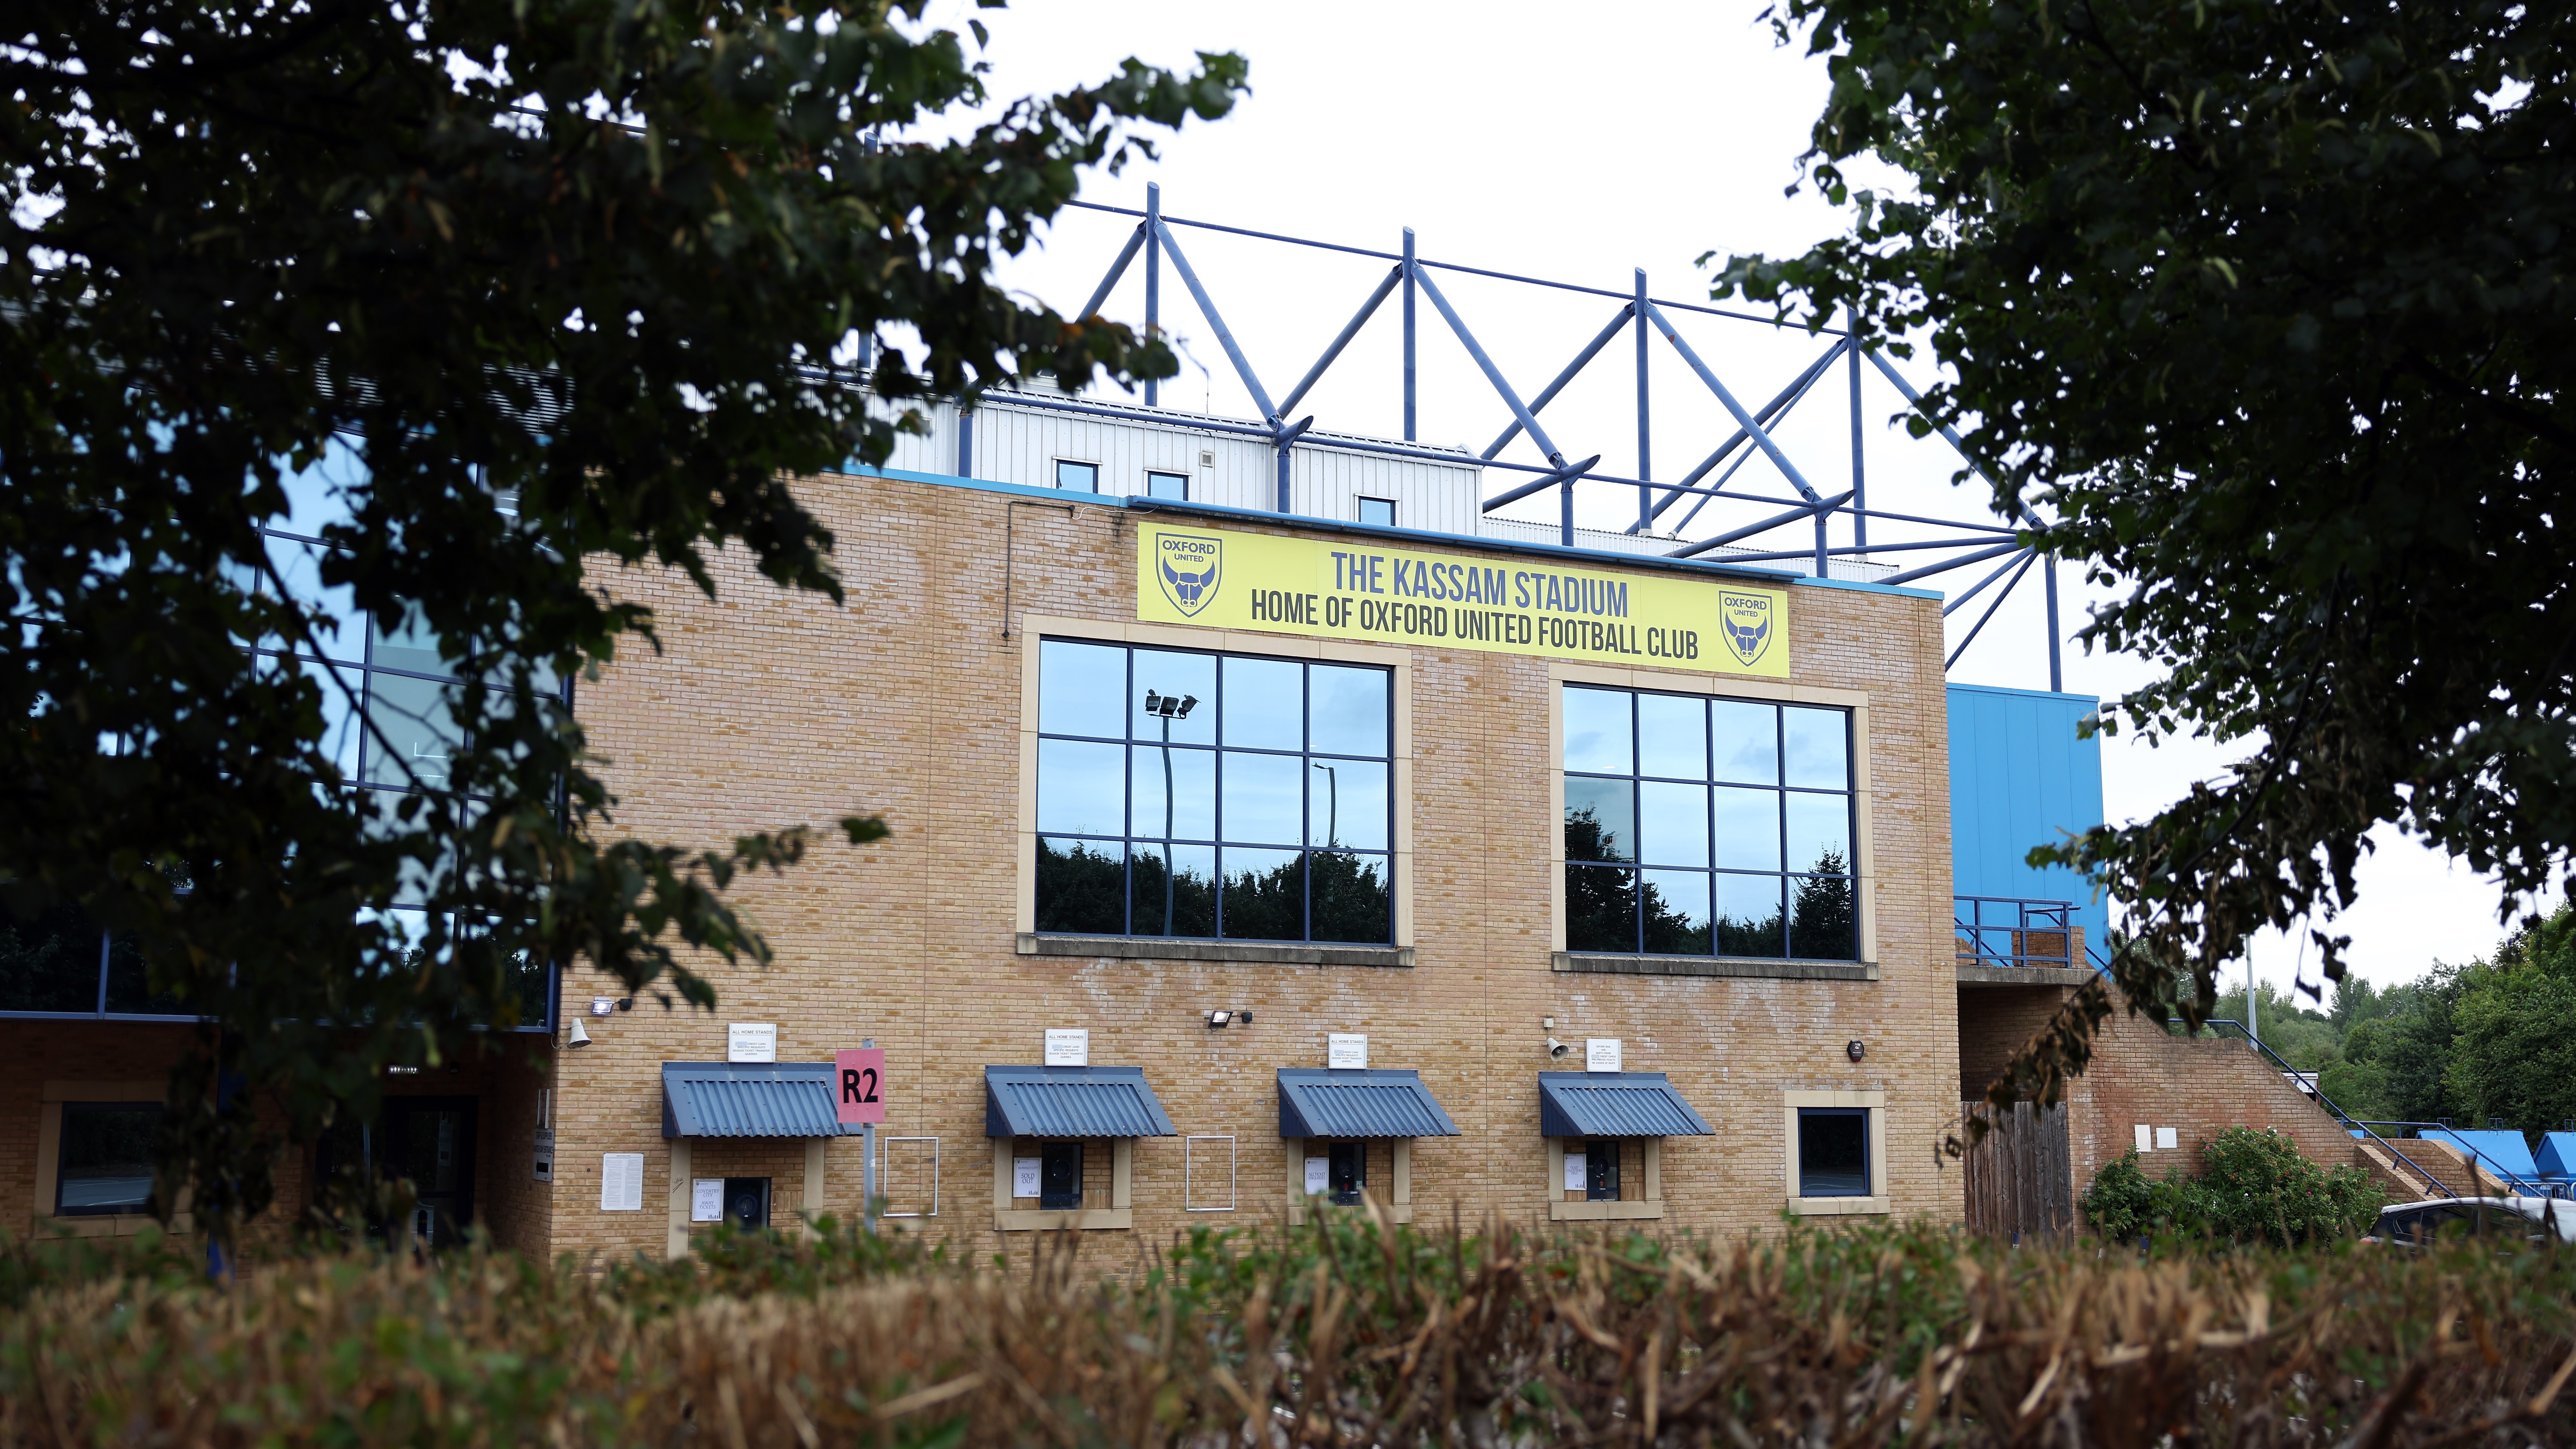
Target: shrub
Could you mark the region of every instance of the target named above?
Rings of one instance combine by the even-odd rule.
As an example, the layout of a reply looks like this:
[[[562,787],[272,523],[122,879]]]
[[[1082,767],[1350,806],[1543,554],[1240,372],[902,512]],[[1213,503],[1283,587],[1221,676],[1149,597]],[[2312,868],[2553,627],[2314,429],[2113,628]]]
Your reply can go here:
[[[2086,1224],[2101,1236],[2120,1242],[2163,1233],[2284,1247],[2356,1236],[2373,1221],[2386,1199],[2380,1187],[2355,1165],[2323,1170],[2299,1152],[2292,1138],[2275,1130],[2237,1127],[2222,1132],[2203,1149],[2204,1173],[2197,1179],[2187,1179],[2176,1166],[2161,1181],[2149,1180],[2134,1149],[2103,1167],[2078,1204]]]

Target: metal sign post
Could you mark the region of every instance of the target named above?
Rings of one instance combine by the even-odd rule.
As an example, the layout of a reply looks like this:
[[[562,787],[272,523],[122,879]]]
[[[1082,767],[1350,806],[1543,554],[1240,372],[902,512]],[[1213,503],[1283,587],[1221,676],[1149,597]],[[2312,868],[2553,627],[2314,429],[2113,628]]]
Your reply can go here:
[[[875,1234],[877,1188],[876,1127],[885,1120],[885,1056],[869,1037],[857,1050],[845,1050],[835,1053],[836,1115],[840,1123],[861,1125],[863,1160],[863,1223],[867,1233]]]

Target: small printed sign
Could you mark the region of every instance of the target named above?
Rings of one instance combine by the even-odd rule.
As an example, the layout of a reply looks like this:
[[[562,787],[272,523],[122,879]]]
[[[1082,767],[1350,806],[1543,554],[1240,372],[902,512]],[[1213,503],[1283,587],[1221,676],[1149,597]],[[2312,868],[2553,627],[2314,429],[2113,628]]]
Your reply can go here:
[[[2154,1146],[2153,1130],[2149,1124],[2134,1124],[2134,1149],[2142,1154],[2152,1151]]]
[[[601,1211],[641,1211],[644,1168],[644,1153],[606,1153],[602,1155]]]
[[[1045,1030],[1044,1045],[1044,1066],[1088,1066],[1088,1029],[1071,1029],[1053,1028]]]
[[[1583,1152],[1567,1152],[1564,1157],[1563,1190],[1571,1192],[1588,1190],[1588,1177],[1587,1154]]]
[[[1622,1040],[1594,1038],[1586,1040],[1586,1072],[1622,1072]]]
[[[835,1053],[836,1109],[838,1121],[843,1124],[881,1124],[886,1120],[885,1097],[885,1050],[880,1048],[841,1049]]]
[[[2178,1129],[2174,1127],[2157,1127],[2156,1132],[2156,1146],[2158,1150],[2178,1150]]]
[[[1016,1198],[1035,1198],[1041,1195],[1043,1158],[1038,1157],[1014,1157],[1012,1195]]]
[[[733,1023],[728,1026],[727,1057],[728,1063],[773,1063],[777,1061],[777,1026],[773,1023]]]
[[[1329,1158],[1322,1156],[1309,1156],[1304,1159],[1304,1179],[1303,1186],[1305,1194],[1312,1196],[1325,1195],[1329,1190]]]
[[[721,1221],[725,1180],[719,1179],[692,1179],[691,1222],[710,1223]]]
[[[1368,1039],[1365,1034],[1345,1033],[1328,1034],[1328,1069],[1365,1070],[1368,1064]]]

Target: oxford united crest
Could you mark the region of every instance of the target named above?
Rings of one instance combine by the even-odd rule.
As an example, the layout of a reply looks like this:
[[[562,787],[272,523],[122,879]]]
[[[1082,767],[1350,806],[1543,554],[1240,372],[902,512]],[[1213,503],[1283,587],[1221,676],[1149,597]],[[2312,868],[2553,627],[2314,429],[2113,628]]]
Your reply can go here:
[[[1721,630],[1730,653],[1743,665],[1749,667],[1762,660],[1772,642],[1775,622],[1774,600],[1767,595],[1724,592],[1721,597]]]
[[[1161,588],[1168,599],[1185,616],[1194,616],[1216,597],[1220,584],[1222,542],[1216,537],[1162,532],[1156,536],[1156,561]]]

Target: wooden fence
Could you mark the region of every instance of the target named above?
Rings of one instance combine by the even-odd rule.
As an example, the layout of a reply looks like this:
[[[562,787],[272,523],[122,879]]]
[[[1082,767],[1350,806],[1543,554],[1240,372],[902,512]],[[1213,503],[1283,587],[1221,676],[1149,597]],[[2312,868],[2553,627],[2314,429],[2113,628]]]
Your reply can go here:
[[[1993,1130],[1965,1152],[1966,1222],[1972,1231],[2007,1240],[2062,1242],[2073,1233],[2074,1223],[2070,1140],[2067,1108],[2062,1104],[2044,1109],[2024,1101],[1994,1119]],[[1982,1102],[1963,1102],[1963,1113],[1978,1112]]]

